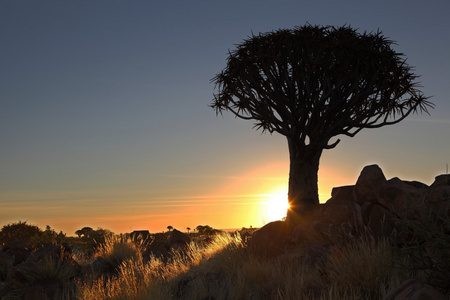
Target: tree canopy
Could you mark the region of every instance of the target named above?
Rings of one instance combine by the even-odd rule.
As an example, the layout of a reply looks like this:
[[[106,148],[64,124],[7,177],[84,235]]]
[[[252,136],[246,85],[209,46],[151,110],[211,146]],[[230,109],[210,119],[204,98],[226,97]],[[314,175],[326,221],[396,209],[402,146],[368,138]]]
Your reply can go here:
[[[423,93],[417,89],[416,78],[402,53],[398,53],[391,46],[395,43],[384,37],[380,31],[374,33],[360,32],[349,27],[324,27],[307,25],[291,30],[287,29],[253,35],[238,46],[236,50],[229,52],[227,67],[211,81],[217,85],[218,91],[214,96],[213,108],[219,113],[226,109],[243,119],[256,120],[255,126],[264,130],[298,138],[303,141],[323,145],[325,149],[335,147],[337,143],[328,144],[329,138],[342,134],[352,137],[363,128],[375,128],[400,122],[412,112],[426,111],[430,105]]]

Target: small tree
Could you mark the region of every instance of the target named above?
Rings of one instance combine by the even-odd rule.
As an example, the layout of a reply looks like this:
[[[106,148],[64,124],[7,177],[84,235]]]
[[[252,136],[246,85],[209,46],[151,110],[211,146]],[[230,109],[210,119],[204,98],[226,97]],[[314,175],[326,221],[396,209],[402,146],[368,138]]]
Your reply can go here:
[[[191,229],[192,228],[188,227],[186,228],[188,233],[189,233]]]
[[[198,234],[203,235],[212,235],[216,233],[218,231],[208,225],[198,225],[196,228]]]
[[[79,238],[82,236],[88,237],[90,233],[91,234],[94,230],[90,227],[84,227],[81,229],[76,231],[75,233],[75,235],[76,233]]]
[[[417,87],[416,77],[402,55],[392,49],[393,41],[386,38],[380,32],[372,33],[360,33],[349,27],[328,27],[314,26],[310,24],[290,30],[281,30],[252,36],[229,53],[226,68],[212,79],[218,89],[211,106],[219,113],[229,111],[239,118],[255,121],[255,127],[264,131],[279,133],[287,137],[290,159],[289,186],[288,196],[290,207],[287,220],[292,220],[310,207],[319,203],[318,190],[318,176],[319,162],[323,149],[333,149],[341,140],[333,138],[339,135],[353,137],[364,128],[377,128],[398,123],[404,119],[412,112],[426,112],[432,105]]]
[[[171,232],[169,231],[173,230],[173,227],[169,225],[170,226],[167,226],[168,231]]]

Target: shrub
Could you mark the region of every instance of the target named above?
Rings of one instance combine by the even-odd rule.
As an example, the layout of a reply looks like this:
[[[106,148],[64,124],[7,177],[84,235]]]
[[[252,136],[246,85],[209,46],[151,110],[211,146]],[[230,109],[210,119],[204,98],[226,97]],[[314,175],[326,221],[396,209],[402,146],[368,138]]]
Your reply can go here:
[[[7,242],[22,241],[27,244],[31,246],[33,239],[40,236],[44,233],[38,226],[27,224],[27,222],[18,221],[17,223],[11,223],[3,226],[0,232],[0,244],[3,244]]]
[[[36,235],[32,237],[30,242],[33,247],[37,248],[42,247],[48,245],[52,245],[61,244],[67,241],[67,239],[66,234],[61,231],[58,233],[48,225],[47,224],[46,229],[42,234]]]
[[[110,237],[106,237],[104,242],[99,249],[96,255],[97,257],[101,257],[111,268],[111,272],[116,272],[121,265],[123,263],[128,260],[138,260],[142,258],[142,252],[143,250],[140,244],[135,242],[128,238],[121,238],[113,236],[108,236]]]

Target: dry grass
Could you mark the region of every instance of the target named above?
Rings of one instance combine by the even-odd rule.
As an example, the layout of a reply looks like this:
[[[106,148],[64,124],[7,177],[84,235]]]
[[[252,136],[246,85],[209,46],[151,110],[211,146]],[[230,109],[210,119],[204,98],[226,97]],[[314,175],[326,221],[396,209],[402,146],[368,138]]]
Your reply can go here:
[[[229,235],[219,235],[214,238],[212,242],[206,246],[202,247],[193,242],[188,245],[187,249],[174,251],[171,259],[167,262],[163,262],[159,259],[151,256],[145,264],[142,255],[138,255],[132,241],[115,242],[121,246],[115,245],[112,241],[107,243],[99,255],[105,259],[112,262],[121,262],[117,269],[119,275],[111,277],[101,277],[95,280],[80,283],[79,299],[93,300],[108,299],[172,299],[173,287],[175,279],[186,273],[206,259],[207,260],[220,250],[234,243],[240,243],[239,239],[233,238]]]
[[[306,299],[310,300],[341,299],[382,299],[388,291],[396,287],[408,275],[389,267],[389,262],[395,255],[386,241],[377,242],[369,238],[347,242],[333,249],[329,259],[320,267],[303,267],[300,260],[287,255],[269,260],[260,258],[247,250],[239,238],[227,234],[216,236],[208,246],[200,246],[196,243],[191,243],[187,249],[175,251],[171,259],[164,262],[154,256],[144,263],[142,255],[126,254],[133,247],[125,245],[110,247],[102,253],[112,255],[116,252],[122,253],[120,257],[124,258],[118,267],[117,276],[103,277],[79,284],[78,299],[137,299],[202,299],[213,296],[215,300],[236,299]],[[116,257],[113,261],[120,261]]]
[[[389,290],[398,286],[407,274],[397,269],[393,269],[390,264],[395,254],[389,244],[386,240],[376,241],[370,237],[363,237],[362,239],[354,240],[347,243],[342,246],[335,249],[332,253],[329,261],[325,267],[329,282],[333,285],[332,293],[347,299],[358,299],[363,296],[367,299],[381,299]]]

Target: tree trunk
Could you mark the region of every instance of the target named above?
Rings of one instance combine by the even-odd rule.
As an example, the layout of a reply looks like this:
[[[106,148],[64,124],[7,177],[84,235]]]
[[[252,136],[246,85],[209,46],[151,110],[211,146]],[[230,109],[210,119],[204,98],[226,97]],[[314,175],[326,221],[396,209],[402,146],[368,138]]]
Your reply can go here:
[[[287,215],[287,221],[295,224],[300,218],[306,214],[319,203],[318,190],[318,177],[319,163],[323,148],[311,145],[305,145],[295,140],[288,138],[289,151],[290,155],[290,165],[289,182],[288,199],[290,206]]]

